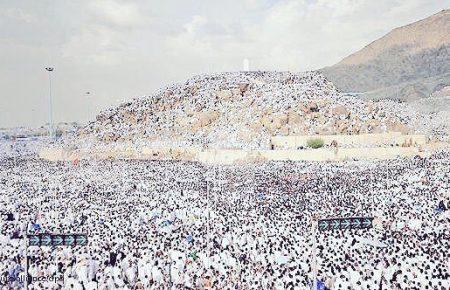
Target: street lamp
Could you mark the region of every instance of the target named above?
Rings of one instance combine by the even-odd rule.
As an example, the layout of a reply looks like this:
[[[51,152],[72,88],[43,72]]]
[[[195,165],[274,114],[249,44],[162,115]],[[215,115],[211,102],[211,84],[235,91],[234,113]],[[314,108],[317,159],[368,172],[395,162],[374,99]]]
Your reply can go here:
[[[53,120],[53,112],[52,93],[51,74],[54,70],[54,68],[52,67],[45,67],[45,69],[48,73],[49,81],[49,132],[50,138],[52,138],[56,139],[56,135],[54,131]]]

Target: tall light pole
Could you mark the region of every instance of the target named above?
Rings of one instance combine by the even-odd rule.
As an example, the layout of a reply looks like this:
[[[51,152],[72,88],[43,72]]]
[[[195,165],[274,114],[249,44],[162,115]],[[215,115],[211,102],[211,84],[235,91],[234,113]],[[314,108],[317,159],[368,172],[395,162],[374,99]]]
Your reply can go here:
[[[52,67],[47,67],[45,68],[48,73],[49,83],[49,134],[51,139],[56,139],[56,135],[54,131],[53,120],[53,110],[52,91],[51,72],[53,72],[54,68]]]
[[[317,274],[318,270],[317,263],[317,226],[318,216],[313,214],[312,219],[312,237],[313,241],[312,248],[312,254],[311,271],[312,269],[313,290],[317,290],[318,289],[317,280]]]

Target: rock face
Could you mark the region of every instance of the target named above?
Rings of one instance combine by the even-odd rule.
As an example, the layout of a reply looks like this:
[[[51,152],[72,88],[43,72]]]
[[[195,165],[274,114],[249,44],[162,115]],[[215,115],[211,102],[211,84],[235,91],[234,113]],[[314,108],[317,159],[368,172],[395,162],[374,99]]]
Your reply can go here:
[[[388,129],[406,131],[416,129],[417,115],[405,105],[389,101],[367,102],[353,96],[340,93],[323,75],[317,72],[294,73],[286,72],[235,72],[193,77],[184,83],[172,85],[162,89],[151,96],[137,98],[102,112],[90,123],[66,140],[68,144],[80,147],[118,142],[125,142],[153,147],[182,147],[254,149],[269,149],[271,137],[276,135],[341,134],[360,134],[374,132],[383,132]]]
[[[405,101],[413,101],[430,95],[441,86],[450,85],[450,10],[444,10],[439,13],[409,25],[395,29],[383,37],[373,42],[359,51],[347,57],[336,65],[322,69],[321,72],[336,85],[338,89],[347,92],[363,93],[363,97],[371,99],[381,99],[386,98]]]

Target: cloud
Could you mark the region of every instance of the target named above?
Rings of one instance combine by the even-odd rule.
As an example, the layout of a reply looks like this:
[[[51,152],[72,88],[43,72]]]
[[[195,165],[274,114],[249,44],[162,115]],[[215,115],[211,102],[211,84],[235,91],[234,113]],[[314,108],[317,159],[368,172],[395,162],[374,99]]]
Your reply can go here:
[[[194,34],[203,26],[207,24],[207,19],[204,17],[199,15],[195,15],[190,22],[187,23],[183,26],[185,30],[188,34]]]
[[[32,23],[36,21],[36,18],[31,14],[21,9],[17,8],[10,8],[8,9],[0,10],[0,18],[8,18],[14,20],[27,23]],[[2,20],[5,21],[4,19]]]
[[[148,18],[143,15],[135,3],[113,0],[94,0],[87,2],[87,10],[89,14],[88,21],[81,25],[75,34],[74,33],[62,47],[62,57],[72,62],[92,62],[102,66],[116,65],[127,59],[124,52],[132,46],[133,40],[131,36],[133,31],[138,29],[148,22]],[[130,54],[129,50],[126,54]]]
[[[146,17],[140,13],[139,7],[135,3],[122,1],[112,0],[93,0],[88,2],[88,9],[97,17],[101,20],[105,22],[106,25],[112,25],[117,27],[126,28],[131,28],[143,24],[145,21]]]
[[[120,33],[100,25],[89,25],[83,27],[79,33],[71,37],[67,43],[65,43],[62,49],[62,57],[73,62],[93,62],[99,65],[113,65],[119,63],[121,58],[120,52],[126,48],[126,42]]]
[[[204,1],[192,0],[79,0],[40,1],[24,0],[20,1],[0,1],[0,51],[5,59],[0,67],[0,85],[3,89],[0,98],[0,108],[12,114],[0,114],[0,126],[16,124],[41,124],[46,122],[46,77],[43,67],[48,64],[55,65],[55,111],[57,120],[85,120],[94,116],[94,110],[87,110],[80,96],[86,90],[93,92],[92,107],[103,108],[116,102],[117,98],[124,99],[139,95],[150,94],[159,87],[172,82],[184,80],[195,74],[211,72],[241,70],[243,58],[249,58],[251,70],[287,70],[300,71],[314,69],[333,64],[395,28],[426,17],[450,6],[450,0],[232,0],[225,1],[213,0]]]

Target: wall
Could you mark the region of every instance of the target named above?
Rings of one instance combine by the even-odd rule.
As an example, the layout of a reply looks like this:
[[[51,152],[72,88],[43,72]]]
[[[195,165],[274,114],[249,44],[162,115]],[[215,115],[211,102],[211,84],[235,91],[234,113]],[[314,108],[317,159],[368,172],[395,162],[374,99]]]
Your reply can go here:
[[[387,133],[353,135],[321,135],[313,136],[309,135],[297,136],[275,136],[271,138],[271,142],[274,146],[275,149],[296,149],[300,147],[307,147],[307,141],[314,138],[319,138],[323,140],[326,145],[330,145],[334,140],[338,142],[338,146],[350,146],[359,147],[378,146],[389,145],[400,146],[406,142],[410,142],[414,145],[423,145],[427,143],[427,137],[424,135],[403,135],[399,132],[387,132]]]
[[[52,161],[62,160],[63,161],[69,161],[77,159],[88,159],[92,158],[105,159],[111,158],[116,159],[126,158],[133,159],[156,160],[181,160],[198,161],[210,164],[229,164],[259,162],[270,161],[284,161],[288,160],[297,161],[341,161],[349,159],[392,159],[397,157],[428,156],[435,151],[450,147],[448,143],[443,143],[438,145],[428,146],[422,148],[414,147],[388,147],[384,148],[380,147],[368,148],[328,148],[297,150],[233,150],[223,149],[201,150],[197,148],[168,148],[160,149],[142,148],[138,151],[132,149],[126,150],[90,151],[68,151],[56,148],[41,150],[39,156],[44,159]]]
[[[449,143],[441,142],[428,142],[425,135],[404,135],[394,132],[387,133],[354,135],[323,135],[317,136],[323,139],[326,145],[330,145],[335,139],[338,143],[338,148],[332,147],[327,147],[316,149],[310,149],[296,150],[301,146],[305,147],[308,140],[316,136],[276,136],[271,139],[277,150],[251,150],[229,149],[203,149],[196,147],[170,147],[154,148],[146,147],[134,148],[128,145],[115,145],[114,149],[108,148],[69,150],[58,148],[50,148],[39,151],[39,156],[44,159],[52,161],[60,160],[67,161],[78,159],[125,159],[166,160],[185,160],[216,164],[230,164],[255,162],[292,160],[293,161],[340,161],[350,159],[392,159],[397,157],[428,156],[433,152],[449,147]],[[407,147],[400,146],[407,142],[411,145]],[[397,146],[390,146],[386,144],[391,144]]]

